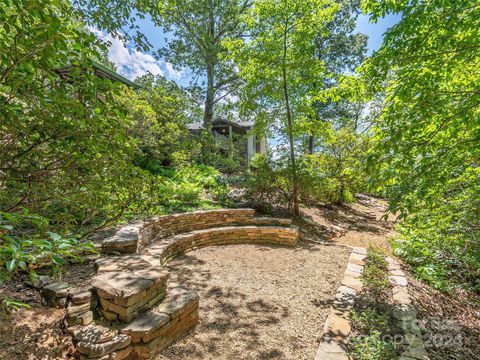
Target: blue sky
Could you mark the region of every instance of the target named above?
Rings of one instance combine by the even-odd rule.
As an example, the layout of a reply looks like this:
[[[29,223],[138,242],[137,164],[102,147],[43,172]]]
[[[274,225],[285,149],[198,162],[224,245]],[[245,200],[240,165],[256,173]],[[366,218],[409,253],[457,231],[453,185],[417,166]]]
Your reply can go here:
[[[118,72],[127,77],[132,79],[147,72],[164,75],[168,79],[176,81],[180,86],[186,86],[190,83],[186,72],[180,72],[173,69],[172,65],[164,61],[158,61],[150,54],[140,52],[129,46],[125,46],[121,41],[112,38],[107,35],[101,35],[112,43],[109,52],[109,57],[112,62],[116,64]],[[371,23],[368,16],[362,15],[358,17],[357,26],[357,31],[368,35],[368,53],[369,55],[380,47],[382,43],[383,35],[387,29],[396,23],[400,20],[400,15],[388,15],[384,18],[378,19],[377,23]],[[157,49],[165,44],[165,38],[170,36],[166,35],[150,21],[148,17],[138,22],[141,29],[153,46],[153,49]]]

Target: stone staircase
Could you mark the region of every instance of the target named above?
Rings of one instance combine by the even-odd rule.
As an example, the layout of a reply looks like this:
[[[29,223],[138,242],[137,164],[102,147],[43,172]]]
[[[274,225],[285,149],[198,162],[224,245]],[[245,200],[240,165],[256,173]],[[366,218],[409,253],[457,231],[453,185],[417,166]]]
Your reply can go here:
[[[164,216],[127,225],[103,242],[102,249],[104,253],[117,255],[98,259],[95,263],[96,274],[91,281],[92,296],[97,300],[80,305],[67,303],[66,330],[72,335],[80,359],[149,359],[190,330],[198,321],[199,295],[194,291],[178,284],[168,284],[169,274],[163,267],[167,262],[188,251],[205,246],[235,244],[269,244],[287,246],[295,246],[299,237],[298,229],[291,225],[291,220],[285,219],[255,217],[255,212],[251,209],[222,209]],[[84,306],[89,313],[96,312],[102,316],[97,325],[90,324],[82,318],[78,320],[72,313],[80,313]]]

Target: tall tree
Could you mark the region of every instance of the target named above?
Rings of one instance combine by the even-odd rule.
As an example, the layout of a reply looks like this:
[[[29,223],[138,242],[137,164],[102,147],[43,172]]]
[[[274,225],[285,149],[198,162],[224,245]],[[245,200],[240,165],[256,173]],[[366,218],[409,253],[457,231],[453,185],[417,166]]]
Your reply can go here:
[[[243,109],[254,113],[260,126],[267,127],[279,121],[280,128],[288,143],[292,190],[291,201],[294,215],[299,216],[298,179],[296,153],[296,136],[303,121],[312,115],[314,102],[317,94],[316,82],[324,77],[326,73],[325,63],[315,55],[315,40],[319,33],[327,32],[327,25],[339,7],[327,0],[257,0],[254,4],[246,20],[251,32],[249,40],[231,40],[228,47],[240,62],[240,73],[246,84],[242,92]]]
[[[347,72],[352,72],[365,59],[367,40],[367,36],[360,33],[355,33],[357,18],[360,12],[360,0],[342,0],[337,2],[339,7],[332,20],[326,26],[328,31],[319,33],[315,40],[316,56],[324,62],[328,70],[327,74],[324,78],[319,80],[317,85],[320,91],[330,88],[338,82],[339,77],[343,75]],[[308,152],[313,154],[315,146],[315,133],[317,129],[323,121],[328,121],[333,118],[346,115],[354,117],[358,111],[358,104],[349,104],[345,99],[338,101],[318,101],[314,104],[316,110],[315,121],[308,134]],[[347,114],[350,109],[350,114]]]
[[[119,5],[115,0],[73,0],[78,8],[85,13],[88,22],[123,38],[136,41],[141,48],[148,49],[149,45],[144,34],[141,33],[136,24],[136,18],[143,18],[148,14],[158,28],[158,36],[164,36],[164,31],[173,35],[167,46],[156,52],[159,56],[171,62],[175,67],[190,70],[193,75],[194,82],[201,85],[204,90],[204,121],[206,129],[214,118],[214,108],[216,104],[237,89],[239,79],[233,62],[225,60],[226,54],[222,42],[227,38],[240,38],[244,32],[244,27],[240,17],[251,7],[252,0],[176,0],[156,1],[148,0],[140,2],[133,0],[122,1]],[[133,36],[129,37],[129,33],[133,28]]]

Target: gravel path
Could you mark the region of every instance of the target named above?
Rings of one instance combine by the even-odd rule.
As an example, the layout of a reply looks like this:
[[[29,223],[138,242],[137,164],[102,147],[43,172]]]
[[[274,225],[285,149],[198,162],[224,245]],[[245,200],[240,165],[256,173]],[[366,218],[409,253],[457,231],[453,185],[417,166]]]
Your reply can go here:
[[[187,336],[168,348],[154,359],[159,360],[196,359],[313,359],[330,304],[343,276],[349,251],[341,247],[314,245],[300,246],[294,249],[248,245],[210,247],[198,250],[176,259],[168,267],[171,273],[171,282],[184,283],[200,292],[200,322]]]

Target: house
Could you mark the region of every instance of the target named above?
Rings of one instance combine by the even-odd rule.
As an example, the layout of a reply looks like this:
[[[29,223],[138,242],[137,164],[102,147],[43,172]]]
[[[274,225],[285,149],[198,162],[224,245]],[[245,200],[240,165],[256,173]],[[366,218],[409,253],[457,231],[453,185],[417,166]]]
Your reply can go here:
[[[224,119],[217,119],[213,121],[211,130],[212,134],[215,138],[218,145],[221,149],[227,153],[231,153],[231,150],[234,146],[238,148],[240,154],[246,158],[249,163],[254,155],[258,153],[263,154],[267,152],[267,143],[265,137],[257,137],[253,131],[254,121],[232,121]],[[195,134],[199,132],[203,129],[203,124],[199,123],[192,123],[187,126],[190,133]]]
[[[105,66],[95,61],[91,61],[91,65],[95,75],[102,79],[107,79],[113,82],[119,82],[124,84],[136,90],[140,88],[140,86],[134,82],[119,74]],[[67,81],[71,81],[70,78],[70,73],[72,69],[72,66],[67,66],[59,69],[55,69],[55,72]]]

